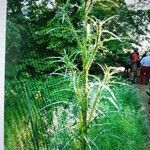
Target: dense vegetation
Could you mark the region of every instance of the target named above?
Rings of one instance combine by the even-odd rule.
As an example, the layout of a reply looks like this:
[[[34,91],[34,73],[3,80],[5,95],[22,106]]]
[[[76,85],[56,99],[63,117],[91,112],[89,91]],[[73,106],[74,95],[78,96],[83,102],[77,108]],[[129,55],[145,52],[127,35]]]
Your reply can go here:
[[[80,139],[78,130],[80,125],[79,126],[80,105],[75,96],[73,90],[73,83],[69,82],[69,78],[63,78],[49,77],[44,81],[31,79],[29,83],[28,79],[16,81],[8,82],[6,84],[6,91],[5,122],[5,131],[6,129],[5,137],[6,149],[50,149],[61,149],[65,150],[70,149],[80,149],[79,144]],[[145,129],[140,115],[138,111],[139,107],[139,97],[134,95],[137,95],[137,91],[133,87],[124,85],[114,86],[112,91],[116,97],[116,102],[120,110],[116,110],[108,101],[107,98],[110,98],[110,93],[104,91],[101,93],[103,97],[100,103],[98,103],[97,109],[94,114],[95,118],[92,123],[89,127],[87,140],[88,142],[88,148],[93,150],[98,149],[102,149],[106,150],[111,149],[125,150],[136,149],[140,150],[145,149],[145,143],[144,135]],[[96,84],[91,83],[92,90],[91,95],[92,97],[93,92],[96,88]],[[57,86],[61,84],[63,86]]]
[[[7,34],[6,65],[5,107],[5,143],[6,149],[17,150],[15,149],[56,150],[85,149],[119,150],[146,149],[145,141],[145,128],[143,124],[141,115],[139,112],[140,105],[137,90],[118,75],[118,70],[112,66],[125,63],[124,57],[125,49],[131,48],[132,43],[138,44],[136,38],[145,32],[144,25],[141,19],[149,20],[149,11],[142,11],[142,13],[129,9],[123,0],[113,1],[106,0],[84,1],[65,0],[61,1],[57,0],[55,2],[46,0],[42,1],[23,0],[19,1],[12,0],[8,0]],[[136,18],[140,15],[140,19]]]

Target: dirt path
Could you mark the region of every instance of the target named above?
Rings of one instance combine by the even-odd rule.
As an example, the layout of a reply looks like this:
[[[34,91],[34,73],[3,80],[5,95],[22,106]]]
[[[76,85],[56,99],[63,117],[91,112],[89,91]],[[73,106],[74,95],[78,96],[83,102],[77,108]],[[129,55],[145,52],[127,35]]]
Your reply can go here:
[[[147,103],[150,102],[150,97],[146,94],[146,90],[147,90],[149,86],[147,85],[137,85],[138,89],[139,89],[139,93],[141,98],[141,107],[142,105],[141,109],[143,116],[145,125],[146,125],[147,132],[146,135],[146,144],[148,149],[146,150],[150,150],[150,104]]]

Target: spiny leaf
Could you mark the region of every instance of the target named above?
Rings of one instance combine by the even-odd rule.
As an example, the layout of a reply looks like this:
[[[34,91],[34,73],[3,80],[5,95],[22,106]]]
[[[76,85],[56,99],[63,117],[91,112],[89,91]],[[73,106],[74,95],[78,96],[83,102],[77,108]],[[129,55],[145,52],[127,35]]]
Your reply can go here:
[[[108,2],[113,4],[114,6],[119,7],[119,5],[113,1],[111,0],[97,0],[100,2]]]
[[[119,108],[113,99],[110,97],[103,96],[103,98],[104,98],[110,101],[113,105],[113,107],[114,105],[116,109],[119,110]]]
[[[108,22],[113,19],[119,16],[117,15],[110,17],[102,21],[103,26],[106,22]]]
[[[121,40],[118,36],[111,32],[107,30],[102,30],[102,33],[107,33],[113,36],[121,42],[123,42]]]

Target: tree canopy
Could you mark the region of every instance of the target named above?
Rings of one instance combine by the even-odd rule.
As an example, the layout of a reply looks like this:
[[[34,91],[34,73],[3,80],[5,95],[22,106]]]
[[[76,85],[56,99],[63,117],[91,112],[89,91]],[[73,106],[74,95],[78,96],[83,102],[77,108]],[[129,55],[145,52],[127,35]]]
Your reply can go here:
[[[38,63],[38,58],[43,58],[43,61],[46,66],[47,62],[45,59],[46,57],[55,56],[60,56],[63,51],[65,50],[69,52],[74,51],[78,51],[79,48],[76,41],[75,37],[71,32],[65,17],[67,17],[63,13],[61,8],[66,4],[67,0],[61,1],[58,0],[54,1],[45,0],[41,1],[23,0],[19,1],[13,0],[8,0],[7,32],[6,60],[9,62],[14,61],[14,65],[16,63],[24,62],[29,63],[33,65]],[[107,0],[105,1],[101,1],[101,3],[98,2],[94,4],[90,13],[90,16],[95,17],[101,20],[105,20],[105,19],[113,16],[114,18],[107,22],[106,29],[113,33],[112,38],[105,41],[106,51],[100,54],[96,58],[98,62],[102,62],[107,60],[108,55],[110,59],[114,57],[119,53],[124,53],[123,49],[131,48],[131,44],[134,43],[138,44],[140,35],[145,35],[148,31],[146,26],[150,20],[150,11],[146,10],[138,9],[139,10],[134,9],[134,5],[128,6],[124,0],[115,0],[111,1]],[[82,24],[82,13],[83,11],[81,6],[84,5],[84,1],[80,0],[77,1],[71,0],[69,5],[64,6],[64,10],[72,21],[74,27],[77,31],[78,36],[81,38],[83,37]],[[121,42],[115,40],[115,36],[120,36]],[[103,38],[107,38],[109,34],[105,34]],[[75,61],[80,62],[80,59]],[[42,66],[40,71],[43,70]],[[117,60],[114,58],[115,62]],[[51,68],[50,66],[47,68]],[[98,50],[101,51],[101,49]]]

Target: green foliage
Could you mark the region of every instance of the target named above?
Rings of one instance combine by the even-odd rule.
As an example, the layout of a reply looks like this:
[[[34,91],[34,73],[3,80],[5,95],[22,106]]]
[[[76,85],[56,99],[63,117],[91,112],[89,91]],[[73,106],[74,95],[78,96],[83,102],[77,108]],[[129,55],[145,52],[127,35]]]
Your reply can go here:
[[[122,150],[141,149],[145,150],[144,144],[143,127],[142,122],[137,115],[138,114],[134,114],[130,111],[133,111],[129,109],[122,113],[118,112],[110,112],[104,117],[103,117],[92,126],[95,127],[94,130],[91,131],[91,138],[90,136],[91,142],[91,149],[100,149],[100,148],[104,150],[112,149],[115,150]],[[140,142],[142,145],[137,144]],[[96,133],[98,133],[97,136],[96,135],[95,137]]]
[[[139,108],[138,97],[129,95],[130,93],[135,95],[136,91],[131,87],[114,86],[117,82],[114,75],[118,71],[112,67],[102,66],[99,63],[101,63],[96,56],[102,58],[105,62],[109,53],[114,54],[118,54],[125,47],[130,47],[126,39],[122,40],[122,38],[129,35],[128,31],[128,27],[124,28],[127,23],[125,19],[121,20],[120,16],[123,12],[119,9],[123,6],[124,10],[128,10],[123,2],[105,0],[105,2],[99,0],[95,1],[76,2],[63,1],[63,4],[56,0],[56,5],[51,12],[46,6],[49,1],[45,0],[38,4],[34,1],[28,1],[26,5],[27,12],[25,15],[21,10],[21,3],[18,3],[16,10],[18,10],[21,17],[15,18],[13,15],[17,12],[12,10],[12,18],[9,18],[8,25],[8,40],[10,41],[16,35],[15,40],[19,41],[17,45],[13,40],[7,46],[9,54],[15,49],[19,54],[25,54],[21,64],[19,66],[20,61],[16,62],[11,60],[13,62],[11,68],[16,65],[15,69],[11,72],[15,79],[18,72],[22,70],[21,79],[12,81],[6,82],[5,106],[6,110],[5,115],[5,144],[7,149],[33,149],[37,150],[42,149],[69,149],[81,150],[92,149],[127,149],[145,149],[144,144],[144,140],[143,128],[141,121],[141,117],[137,112]],[[99,77],[89,74],[90,70],[97,58],[98,65],[104,73]],[[79,71],[77,62],[81,62],[81,70]],[[18,25],[17,24],[21,18],[25,19]],[[55,77],[54,74],[63,75],[62,77]],[[134,24],[133,20],[129,19],[129,23]],[[128,18],[128,13],[133,14],[129,12],[124,16]],[[26,29],[31,29],[30,32],[26,32]],[[33,39],[32,43],[30,40],[31,36]],[[99,129],[94,127],[99,125]],[[31,48],[33,43],[34,49]],[[36,75],[36,79],[32,78]],[[8,68],[5,72],[8,73]],[[111,16],[120,14],[118,16]],[[41,20],[39,24],[36,23]],[[43,75],[46,75],[45,79]],[[14,29],[14,31],[9,30]]]
[[[64,49],[69,52],[74,51],[74,52],[81,51],[74,36],[71,31],[70,27],[66,21],[66,15],[62,12],[61,7],[65,5],[65,9],[66,13],[69,17],[75,29],[79,39],[82,40],[83,35],[83,31],[82,29],[83,25],[82,21],[83,17],[83,10],[84,4],[80,1],[71,1],[71,4],[67,5],[66,4],[67,1],[56,1],[56,3],[52,9],[48,8],[49,1],[45,0],[40,3],[36,1],[27,1],[24,3],[21,1],[8,0],[8,4],[7,31],[6,56],[6,60],[10,62],[15,61],[14,66],[20,64],[20,60],[27,61],[26,58],[32,57],[34,53],[38,56],[34,58],[37,65],[41,66],[41,61],[39,61],[41,57],[60,56]],[[114,54],[113,58],[116,60],[115,56],[119,53],[122,53],[123,48],[130,48],[130,43],[135,42],[134,40],[131,40],[133,38],[132,33],[135,32],[135,26],[138,33],[138,29],[141,25],[143,18],[148,18],[147,13],[143,11],[140,14],[140,11],[136,12],[132,10],[132,11],[127,7],[124,1],[118,0],[120,1],[109,1],[99,2],[95,3],[90,11],[90,17],[94,16],[101,20],[106,20],[104,19],[113,16],[111,15],[116,15],[116,18],[110,21],[105,24],[105,29],[106,29],[125,39],[121,43],[115,40],[105,41],[104,45],[107,47],[108,51],[104,53],[99,49],[100,52],[102,52],[100,58],[97,54],[95,61],[99,63],[103,63],[106,58],[112,53]],[[75,61],[81,64],[81,57],[77,57]],[[104,34],[102,38],[108,38],[108,34]],[[47,60],[42,60],[44,64],[48,64]],[[130,40],[125,38],[123,37],[127,37],[130,36]],[[98,69],[93,66],[93,70]],[[135,17],[139,15],[141,17]],[[92,38],[90,42],[93,42]],[[39,70],[44,70],[43,68]]]
[[[17,78],[19,74],[22,74],[22,77],[27,76],[27,71],[25,71],[26,67],[24,62],[25,62],[27,58],[32,57],[35,52],[36,48],[33,37],[34,30],[33,26],[29,23],[29,21],[26,17],[22,12],[22,8],[24,5],[25,4],[21,2],[23,1],[19,1],[9,0],[8,3],[7,23],[6,34],[6,71],[5,69],[7,79],[13,79]]]
[[[19,14],[16,14],[10,17],[8,15],[7,26],[6,43],[6,61],[9,62],[14,63],[19,62],[23,59],[24,59],[32,53],[33,43],[32,36],[32,30],[30,25],[27,21],[23,15]]]
[[[10,49],[8,50],[13,49],[20,49],[21,47],[21,35],[19,27],[17,26],[18,25],[12,22],[7,22],[7,49]],[[15,42],[18,41],[17,43]]]
[[[5,100],[5,128],[6,130],[5,135],[5,139],[6,147],[12,147],[13,150],[16,147],[29,148],[33,149],[39,145],[41,148],[42,144],[47,144],[51,141],[46,142],[47,135],[50,139],[51,136],[48,130],[52,123],[53,111],[62,106],[63,108],[68,107],[68,104],[74,100],[74,95],[72,92],[71,85],[69,86],[67,79],[59,78],[49,78],[43,82],[35,80],[30,80],[30,82],[27,80],[22,80],[11,82],[6,83]],[[10,135],[13,135],[13,139],[9,139]],[[10,142],[15,138],[15,142]],[[42,145],[45,147],[47,145]],[[58,85],[62,85],[61,87]],[[8,138],[8,143],[7,141]]]
[[[70,51],[74,49],[74,51],[76,47],[76,43],[69,27],[66,23],[67,22],[63,23],[62,24],[62,20],[59,21],[58,19],[53,19],[53,20],[49,22],[47,27],[45,28],[47,29],[43,28],[39,33],[38,31],[37,41],[38,39],[38,44],[42,44],[45,40],[47,44],[47,48],[51,51],[57,51],[57,53],[62,53],[64,49],[70,50]],[[67,48],[66,46],[67,44]]]
[[[138,93],[137,94],[137,89],[134,87],[127,85],[127,87],[126,87],[119,86],[115,88],[117,89],[116,98],[119,100],[121,100],[120,104],[124,105],[119,107],[121,107],[121,109],[126,109],[126,107],[132,110],[133,109],[138,110],[140,107],[140,103],[139,98],[140,100]],[[125,87],[126,88],[128,89],[126,91]],[[120,94],[121,93],[123,94]],[[132,108],[133,107],[135,108]]]
[[[60,149],[79,149],[79,142],[80,138],[77,130],[78,128],[78,117],[80,108],[74,94],[72,84],[70,84],[70,79],[66,78],[50,77],[44,81],[38,80],[23,80],[8,82],[6,82],[5,99],[5,143],[6,149],[42,149],[46,149],[50,150],[59,148]],[[90,148],[93,149],[100,149],[107,150],[112,148],[115,150],[138,149],[145,150],[144,143],[144,127],[143,122],[139,113],[138,114],[139,104],[139,100],[136,89],[130,86],[121,85],[113,87],[113,93],[115,94],[117,102],[115,103],[119,104],[120,111],[116,111],[112,105],[108,103],[106,99],[102,99],[101,103],[98,104],[99,107],[95,114],[95,118],[92,123],[89,127],[87,140]],[[102,96],[109,96],[107,92],[103,91]],[[96,89],[97,85],[95,83],[93,89]]]

